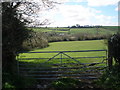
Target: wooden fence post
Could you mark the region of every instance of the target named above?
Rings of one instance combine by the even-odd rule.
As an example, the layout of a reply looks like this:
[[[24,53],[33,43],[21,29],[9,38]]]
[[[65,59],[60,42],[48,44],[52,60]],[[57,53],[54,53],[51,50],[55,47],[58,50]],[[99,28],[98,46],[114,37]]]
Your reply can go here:
[[[112,50],[112,46],[110,41],[108,41],[108,66],[110,70],[111,68],[113,63],[113,59]]]
[[[108,57],[108,65],[109,69],[111,69],[113,62],[113,57],[109,56]]]

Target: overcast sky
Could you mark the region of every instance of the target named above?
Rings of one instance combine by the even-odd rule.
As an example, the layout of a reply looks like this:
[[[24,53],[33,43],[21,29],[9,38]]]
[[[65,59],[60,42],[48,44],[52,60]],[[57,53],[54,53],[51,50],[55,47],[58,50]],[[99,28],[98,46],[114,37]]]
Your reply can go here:
[[[44,19],[50,19],[48,20],[52,23],[48,26],[56,27],[58,26],[59,27],[70,26],[78,24],[83,25],[96,25],[111,26],[118,25],[118,1],[120,0],[52,0],[55,1],[63,3],[62,4],[58,5],[53,9],[44,11],[40,13],[41,17]]]

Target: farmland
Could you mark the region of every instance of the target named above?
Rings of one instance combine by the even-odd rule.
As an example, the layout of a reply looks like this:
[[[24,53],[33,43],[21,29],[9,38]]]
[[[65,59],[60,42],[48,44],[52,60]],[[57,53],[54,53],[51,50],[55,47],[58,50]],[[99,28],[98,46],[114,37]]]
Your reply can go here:
[[[118,27],[116,26],[101,26],[103,27],[95,28],[97,27],[81,28],[66,28],[68,27],[64,28],[66,27],[62,28],[64,27],[57,28],[53,27],[55,28],[51,27],[44,27],[38,28],[40,27],[31,28],[35,33],[33,35],[31,39],[31,40],[26,41],[24,42],[24,46],[22,46],[31,50],[37,48],[44,48],[49,46],[49,43],[54,42],[72,41],[77,41],[92,40],[98,40],[107,39],[113,35],[114,34],[118,32]]]
[[[75,41],[61,42],[57,42],[49,43],[49,47],[41,49],[36,49],[29,52],[37,52],[52,51],[71,51],[86,50],[94,50],[107,49],[106,45],[105,44],[104,40],[89,40],[87,41]],[[22,53],[24,54],[20,54],[20,55],[19,57],[25,56],[22,58],[50,58],[57,54],[58,53]],[[104,52],[83,52],[85,53],[81,52],[78,52],[74,53],[65,53],[72,57],[87,57],[94,56],[92,57],[99,56],[104,56],[107,54]],[[97,59],[93,60],[91,59],[90,61],[90,58],[88,62],[88,59],[84,60],[86,59],[82,60],[84,59],[79,59],[80,62],[87,62],[91,63],[90,62],[92,63],[93,62],[102,61],[98,59],[97,61],[95,60]],[[25,60],[23,61],[37,62],[41,63],[47,60],[43,60],[43,59],[41,60]],[[57,63],[56,60],[52,60],[51,64],[52,63]],[[58,58],[60,58],[60,56],[55,57]],[[62,57],[65,58],[65,56]],[[59,60],[58,61],[59,63]]]
[[[117,32],[118,31],[118,27],[116,26],[102,26],[104,27],[96,28],[33,28],[34,31],[39,32],[53,32],[66,33],[73,34],[80,33],[84,33],[97,34],[113,34]]]
[[[112,35],[117,32],[118,28],[115,26],[102,26],[104,27],[94,28],[96,27],[92,28],[54,28],[50,27],[42,28],[31,28],[36,32],[41,32],[45,34],[45,37],[47,37],[49,44],[49,46],[39,49],[41,48],[33,48],[31,52],[36,52],[53,51],[69,51],[92,50],[96,50],[107,49],[107,44],[106,46],[105,41],[104,39],[100,39],[97,37],[102,37],[102,35]],[[25,56],[22,58],[51,58],[58,53],[23,53],[22,55],[21,53],[19,57]],[[80,53],[82,52],[79,52],[75,53],[65,53],[72,57],[88,57],[92,56],[94,57],[98,56],[102,56],[106,55],[105,52],[97,52],[99,53],[93,52],[88,52]],[[96,60],[86,59],[86,61],[84,58],[80,59],[79,60],[79,61],[84,62],[96,62]],[[25,60],[23,61],[35,62],[39,61],[39,64],[47,60],[43,59],[41,60]],[[54,61],[50,63],[54,63],[60,60],[51,60]],[[60,58],[60,55],[59,55],[54,58]],[[64,33],[63,34],[61,37],[60,33]],[[66,58],[66,56],[61,56],[64,58]],[[98,39],[99,40],[94,40],[94,39]],[[104,37],[107,38],[107,37],[108,36]],[[37,41],[39,41],[38,39]],[[99,59],[98,60],[99,62]]]

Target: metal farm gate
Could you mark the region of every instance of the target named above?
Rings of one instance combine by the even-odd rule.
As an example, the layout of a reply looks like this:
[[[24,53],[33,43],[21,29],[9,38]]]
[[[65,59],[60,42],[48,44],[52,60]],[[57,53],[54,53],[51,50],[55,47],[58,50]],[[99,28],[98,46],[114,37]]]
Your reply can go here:
[[[35,79],[48,80],[55,80],[60,78],[67,77],[79,79],[97,79],[101,74],[105,67],[106,69],[107,65],[107,50],[84,50],[80,51],[53,51],[35,52],[26,52],[18,53],[21,55],[17,57],[18,61],[18,74],[19,74],[26,77],[30,77]],[[34,55],[32,54],[40,56],[38,57],[40,58],[36,57],[30,57]],[[100,57],[99,53],[103,54]],[[87,54],[90,54],[90,56],[87,56]],[[78,57],[74,57],[74,55],[76,56]],[[82,56],[79,55],[82,54]],[[47,57],[51,56],[50,57],[50,58]],[[46,56],[47,58],[44,57]],[[27,54],[27,58],[26,56]],[[43,59],[42,57],[43,55]],[[99,56],[96,56],[97,55]]]

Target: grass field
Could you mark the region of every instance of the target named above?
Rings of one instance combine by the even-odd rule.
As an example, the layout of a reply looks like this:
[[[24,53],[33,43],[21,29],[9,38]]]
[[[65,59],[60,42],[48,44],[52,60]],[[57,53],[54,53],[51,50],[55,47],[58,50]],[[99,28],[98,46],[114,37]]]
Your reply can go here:
[[[78,29],[72,28],[74,29],[71,29],[70,33],[74,34],[77,33],[83,33],[96,34],[103,34],[101,35],[106,34],[113,34],[117,32],[113,30],[110,30],[102,28],[97,28],[99,29],[93,28],[84,28]]]
[[[49,47],[37,50],[33,50],[36,51],[65,51],[80,50],[90,50],[101,49],[105,49],[105,47],[104,40],[90,40],[86,41],[71,41],[57,42],[49,43],[50,46]]]
[[[107,49],[105,44],[104,41],[105,40],[91,40],[87,41],[73,41],[63,42],[59,42],[49,43],[49,47],[41,49],[37,49],[29,52],[35,52],[50,51],[74,51],[78,50],[76,51],[81,50],[96,50]],[[100,56],[104,56],[107,54],[104,52],[76,52],[74,53],[65,53],[68,55],[72,57],[87,57]],[[57,54],[58,53],[22,53],[24,54],[20,54],[19,57],[26,58],[50,58]],[[80,58],[82,59],[78,59],[80,62],[85,63],[89,63],[101,61],[103,59],[93,59],[87,58],[89,59]],[[25,61],[41,63],[47,60],[48,59],[44,59],[40,60],[23,60]],[[54,59],[48,62],[51,63],[56,63],[60,62],[60,59],[58,60]],[[67,60],[63,60],[63,62],[75,62],[74,60],[68,59]],[[62,56],[59,55],[55,58],[59,58]],[[65,58],[67,57],[63,55],[62,57]],[[23,56],[25,57],[22,57]]]
[[[72,34],[81,33],[86,33],[86,32],[90,34],[113,34],[117,32],[118,31],[118,27],[116,26],[104,26],[97,29],[98,28],[71,28],[70,31],[67,29],[69,28],[32,28],[34,31],[39,32],[55,32],[68,33]],[[63,30],[67,30],[69,31],[60,31],[63,29]]]

